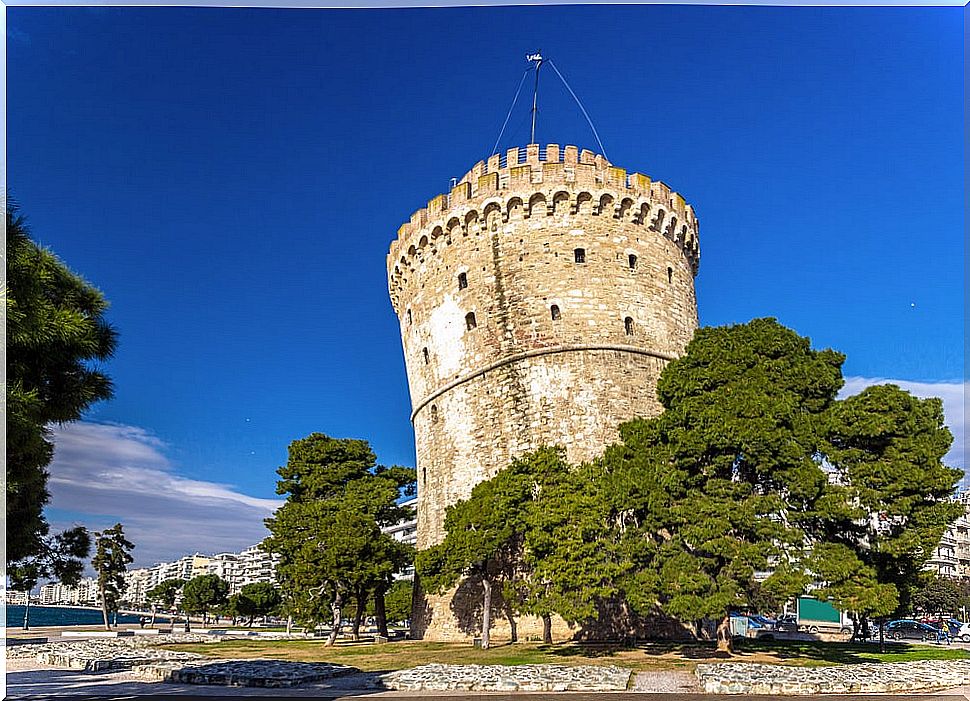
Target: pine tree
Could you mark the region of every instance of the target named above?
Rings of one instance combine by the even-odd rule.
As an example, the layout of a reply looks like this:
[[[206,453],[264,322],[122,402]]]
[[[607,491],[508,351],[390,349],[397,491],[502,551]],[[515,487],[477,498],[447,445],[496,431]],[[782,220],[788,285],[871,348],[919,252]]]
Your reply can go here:
[[[182,589],[182,605],[187,615],[193,613],[201,613],[203,617],[203,625],[207,624],[209,611],[218,607],[225,603],[228,596],[229,584],[215,574],[206,574],[194,577],[186,582]]]
[[[962,473],[943,464],[943,458],[952,443],[952,436],[945,426],[941,400],[933,398],[920,400],[894,385],[878,385],[836,403],[831,413],[825,462],[833,478],[819,507],[814,532],[817,544],[813,551],[812,568],[825,585],[820,594],[831,598],[839,607],[857,613],[857,628],[871,618],[884,619],[894,613],[909,611],[914,590],[918,589],[924,566],[949,524],[963,513],[963,506],[950,500]]]
[[[619,582],[633,608],[646,612],[658,608],[686,622],[709,617],[718,620],[718,647],[723,650],[731,649],[729,613],[749,606],[755,587],[755,573],[774,569],[762,586],[780,595],[797,593],[806,583],[799,561],[806,537],[800,523],[824,491],[826,479],[818,460],[826,416],[842,383],[840,367],[844,357],[832,351],[813,351],[807,340],[769,319],[759,319],[744,325],[699,329],[683,356],[667,365],[658,384],[658,397],[665,410],[655,419],[633,421],[621,427],[622,444],[607,455],[604,462],[624,492],[619,492],[615,514],[623,535],[619,544],[631,567]]]
[[[415,487],[415,471],[410,468],[377,466],[375,456],[366,441],[332,438],[316,433],[290,444],[288,464],[280,468],[277,493],[287,495],[287,502],[265,523],[272,534],[262,546],[282,558],[277,569],[287,612],[312,627],[329,617],[331,629],[328,644],[333,646],[340,631],[343,608],[356,597],[360,608],[363,592],[379,592],[381,597],[394,572],[402,570],[411,560],[411,547],[396,542],[380,529],[411,516],[411,510],[399,504],[400,494],[413,495]]]
[[[13,202],[8,200],[6,211],[7,240],[6,325],[7,382],[6,387],[6,560],[11,569],[32,556],[45,557],[49,528],[42,509],[49,499],[47,467],[54,455],[50,435],[50,425],[77,420],[92,403],[112,397],[111,381],[93,364],[111,358],[117,342],[117,332],[104,320],[108,304],[101,293],[67,268],[55,255],[31,242],[26,224]]]
[[[418,552],[415,562],[416,573],[423,588],[430,593],[444,592],[463,579],[480,582],[482,587],[481,645],[483,649],[489,648],[493,601],[493,590],[512,579],[521,561],[524,530],[522,505],[528,501],[528,481],[514,471],[502,470],[494,477],[475,486],[468,499],[457,502],[447,508],[444,525],[447,534],[443,542]]]
[[[92,566],[96,573],[105,629],[110,631],[109,613],[118,611],[119,602],[126,588],[124,576],[127,570],[127,565],[133,561],[130,552],[135,546],[125,538],[122,524],[118,523],[111,528],[95,533],[95,555],[92,561]]]
[[[23,559],[7,571],[12,590],[27,593],[22,629],[29,630],[30,593],[41,580],[56,580],[63,584],[71,586],[77,584],[83,572],[83,559],[89,554],[91,538],[87,530],[82,527],[75,527],[52,536],[45,536],[40,539],[40,550],[30,557]]]

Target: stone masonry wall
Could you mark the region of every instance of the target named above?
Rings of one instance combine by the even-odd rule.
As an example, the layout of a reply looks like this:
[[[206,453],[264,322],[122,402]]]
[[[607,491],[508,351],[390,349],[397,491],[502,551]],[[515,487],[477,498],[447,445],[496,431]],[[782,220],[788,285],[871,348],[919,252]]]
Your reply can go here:
[[[418,548],[442,541],[445,507],[469,495],[473,485],[494,475],[515,457],[543,445],[562,445],[573,462],[591,459],[617,438],[617,424],[634,417],[655,415],[660,409],[655,396],[656,381],[665,364],[683,351],[698,324],[693,280],[698,266],[697,221],[689,204],[663,184],[609,165],[601,156],[569,147],[531,145],[477,164],[448,195],[439,195],[402,227],[388,257],[389,291],[400,322],[413,411],[418,473]],[[456,628],[441,618],[444,601],[436,601],[424,636],[452,638]]]

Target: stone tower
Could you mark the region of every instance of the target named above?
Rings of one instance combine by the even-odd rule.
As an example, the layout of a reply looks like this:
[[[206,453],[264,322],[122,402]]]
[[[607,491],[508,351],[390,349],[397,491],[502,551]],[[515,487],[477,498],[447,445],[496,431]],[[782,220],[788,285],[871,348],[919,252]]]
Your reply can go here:
[[[682,352],[698,325],[694,283],[699,261],[698,223],[691,206],[663,183],[611,165],[603,156],[572,146],[530,144],[479,162],[446,194],[439,194],[401,226],[387,258],[390,297],[400,323],[410,391],[418,470],[418,548],[442,541],[445,507],[469,495],[474,485],[507,466],[513,458],[543,445],[562,445],[572,463],[593,458],[618,438],[617,426],[628,418],[658,414],[655,386],[663,366]],[[430,597],[412,632],[430,639],[468,638],[449,610],[450,597]]]

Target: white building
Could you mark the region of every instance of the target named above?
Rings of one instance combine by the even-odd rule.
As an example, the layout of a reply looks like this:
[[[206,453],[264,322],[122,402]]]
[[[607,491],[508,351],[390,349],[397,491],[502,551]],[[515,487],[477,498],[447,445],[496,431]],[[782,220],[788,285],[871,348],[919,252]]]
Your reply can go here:
[[[964,506],[964,512],[947,529],[943,535],[939,544],[926,564],[925,569],[936,572],[939,576],[958,577],[970,577],[970,491],[965,491],[955,496],[955,501]]]
[[[99,603],[97,580],[92,578],[82,578],[76,586],[70,586],[59,583],[50,583],[40,586],[39,605],[62,605],[95,606]]]
[[[151,580],[151,570],[148,568],[137,568],[139,569],[130,570],[125,573],[125,591],[122,597],[124,601],[133,606],[138,607],[144,606],[147,602],[146,593],[152,588],[149,584]]]
[[[238,585],[239,589],[247,584],[262,582],[277,584],[275,571],[280,559],[277,555],[268,553],[261,549],[257,544],[240,552],[237,560]]]
[[[383,532],[390,535],[396,540],[409,544],[416,547],[417,537],[417,520],[415,515],[413,518],[405,520],[391,526],[382,529]],[[405,571],[395,576],[398,579],[413,579],[414,573],[413,565],[408,567]],[[401,506],[416,508],[418,498],[414,497],[401,503]]]
[[[8,606],[26,605],[28,598],[28,592],[15,591],[7,589],[5,592],[5,604]]]
[[[218,576],[229,584],[229,591],[230,595],[238,593],[241,588],[243,577],[240,565],[240,554],[227,552],[217,554],[211,557],[207,569],[207,574],[214,574]]]

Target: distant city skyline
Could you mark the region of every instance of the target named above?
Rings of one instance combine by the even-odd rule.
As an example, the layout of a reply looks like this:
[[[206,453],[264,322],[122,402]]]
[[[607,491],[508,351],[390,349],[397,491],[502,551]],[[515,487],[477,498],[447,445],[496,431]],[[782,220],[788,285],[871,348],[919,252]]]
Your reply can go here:
[[[134,567],[171,559],[195,542],[204,552],[236,551],[263,538],[262,520],[280,503],[274,484],[289,442],[315,431],[370,440],[382,463],[414,465],[409,401],[397,323],[386,294],[385,255],[400,223],[489,153],[531,50],[554,58],[588,109],[612,161],[662,179],[693,203],[701,223],[701,264],[696,286],[701,325],[721,325],[772,315],[819,346],[844,351],[848,393],[878,381],[892,381],[921,396],[942,396],[955,441],[948,463],[965,469],[962,16],[961,8],[818,8],[631,6],[551,6],[340,11],[207,8],[8,8],[8,184],[36,239],[106,294],[121,343],[106,369],[116,384],[116,399],[99,404],[79,423],[56,427],[49,518],[56,528],[78,522],[95,529],[121,521],[136,546]],[[541,86],[537,141],[595,148],[595,139],[569,95],[548,75]],[[499,150],[528,141],[529,105],[521,98]]]

